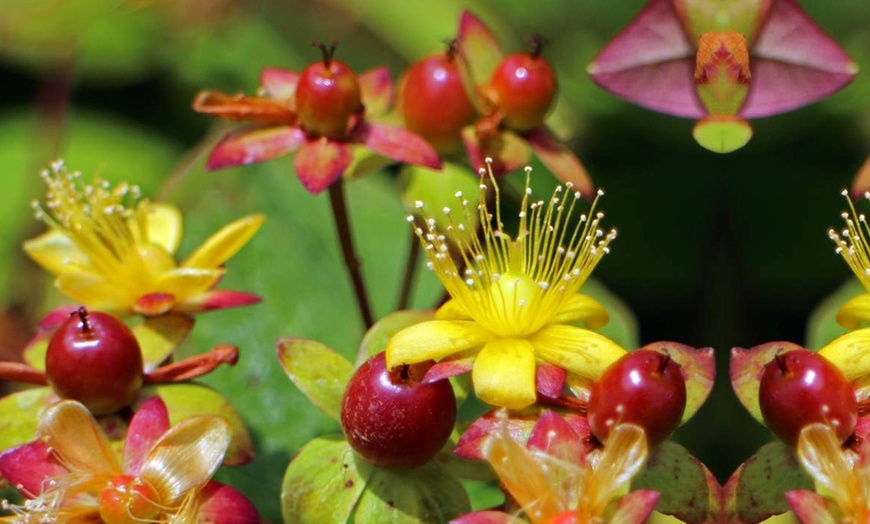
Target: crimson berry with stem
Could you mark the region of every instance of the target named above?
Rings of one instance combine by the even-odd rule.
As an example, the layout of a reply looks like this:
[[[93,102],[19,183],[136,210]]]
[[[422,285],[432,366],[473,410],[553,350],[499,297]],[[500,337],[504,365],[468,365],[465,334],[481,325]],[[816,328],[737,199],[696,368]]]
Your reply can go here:
[[[839,440],[843,442],[852,435],[858,420],[858,406],[853,389],[840,370],[819,354],[808,350],[798,349],[779,353],[765,365],[759,386],[759,401],[761,412],[766,424],[780,439],[791,445],[796,444],[802,428],[813,423],[824,423],[833,427]]]
[[[132,331],[119,319],[106,313],[87,310],[81,306],[65,320],[49,340],[46,356],[46,374],[50,385],[60,397],[79,401],[95,414],[109,414],[131,404],[141,390],[143,379],[143,360],[140,347]]]
[[[447,441],[452,431],[456,416],[456,400],[450,383],[446,379],[424,384],[423,377],[435,361],[400,366],[391,371],[386,368],[384,353],[378,353],[363,364],[350,379],[342,401],[341,416],[342,428],[352,448],[370,463],[387,468],[412,468],[422,465],[435,456]]]
[[[529,131],[541,125],[555,98],[557,90],[557,79],[554,71],[548,62],[540,56],[547,40],[537,35],[531,39],[532,47],[530,52],[506,56],[500,63],[482,91],[500,114],[504,125],[511,129],[522,132]]]
[[[310,134],[337,139],[345,138],[356,122],[361,119],[364,109],[361,98],[361,89],[356,75],[349,66],[333,59],[336,48],[335,41],[328,46],[320,42],[314,42],[322,51],[323,59],[306,67],[301,73],[296,87],[295,102],[300,125]]]
[[[650,447],[660,443],[678,426],[686,406],[686,387],[681,367],[666,354],[658,351],[642,349],[625,355],[609,367],[591,389],[588,404],[588,418],[591,431],[598,440],[605,442],[612,428],[619,423],[634,423],[643,428]]]
[[[425,139],[440,153],[449,153],[461,147],[462,143],[460,133],[463,127],[472,123],[476,113],[475,109],[464,88],[457,62],[458,45],[457,40],[449,41],[447,52],[425,58],[409,68],[404,79],[398,106],[403,117],[405,126]]]

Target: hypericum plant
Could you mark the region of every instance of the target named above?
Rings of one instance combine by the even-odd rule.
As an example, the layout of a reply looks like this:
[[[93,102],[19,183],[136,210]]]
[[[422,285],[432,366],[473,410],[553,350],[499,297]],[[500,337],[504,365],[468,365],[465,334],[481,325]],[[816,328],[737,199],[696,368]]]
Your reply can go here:
[[[294,165],[298,178],[309,192],[316,194],[329,187],[346,173],[354,158],[352,145],[360,145],[373,152],[401,162],[439,168],[440,160],[431,146],[414,134],[400,127],[375,121],[376,117],[386,112],[392,102],[393,86],[387,68],[378,68],[357,76],[347,65],[334,59],[335,45],[319,44],[323,53],[323,59],[310,65],[300,73],[282,69],[270,68],[263,71],[260,79],[262,87],[258,96],[229,95],[213,91],[201,91],[192,104],[196,111],[234,120],[246,121],[254,124],[228,133],[212,151],[206,165],[207,169],[216,169],[269,160],[290,153],[295,153]]]
[[[496,176],[519,169],[529,163],[529,148],[553,174],[564,183],[569,183],[586,198],[594,198],[595,190],[588,173],[574,153],[555,136],[545,123],[545,118],[556,97],[558,82],[553,69],[542,55],[545,39],[534,36],[530,52],[505,56],[499,41],[487,26],[469,11],[463,11],[459,23],[457,41],[460,52],[457,56],[468,96],[481,116],[470,126],[463,129],[462,137],[474,170],[491,169]],[[487,166],[487,159],[493,160]]]
[[[475,394],[483,401],[496,406],[521,408],[535,403],[537,362],[546,362],[581,376],[597,380],[606,367],[626,353],[624,348],[594,331],[610,319],[602,304],[578,292],[600,259],[607,253],[617,231],[600,229],[603,214],[592,207],[585,215],[579,211],[583,196],[570,185],[559,186],[547,200],[535,201],[528,185],[529,167],[516,234],[507,233],[501,212],[499,189],[491,169],[482,179],[476,201],[469,201],[463,194],[457,193],[458,208],[435,211],[447,215],[448,226],[442,231],[430,214],[424,226],[416,226],[414,217],[408,217],[429,259],[429,265],[452,298],[437,310],[434,320],[417,324],[394,335],[385,351],[389,369],[432,359],[441,361],[430,373],[456,374],[471,371]],[[474,222],[470,216],[477,215],[482,228],[481,238],[463,233]],[[493,211],[486,198],[491,187],[496,203]],[[586,329],[571,325],[583,322]]]
[[[63,161],[56,161],[42,175],[47,187],[45,203],[34,203],[37,218],[49,225],[49,231],[24,243],[24,251],[43,268],[57,276],[55,284],[64,295],[85,306],[123,316],[131,315],[158,316],[172,312],[188,315],[209,310],[246,305],[258,302],[261,298],[249,293],[214,289],[225,273],[224,265],[256,232],[265,220],[264,215],[250,215],[229,224],[213,235],[191,255],[179,263],[174,258],[182,237],[182,217],[180,211],[171,205],[151,202],[141,197],[138,187],[123,182],[114,186],[97,177],[90,184],[83,182],[80,172],[68,172]]]
[[[232,488],[210,480],[222,461],[230,443],[232,431],[228,423],[218,415],[190,418],[171,427],[166,408],[159,397],[152,397],[137,410],[127,431],[122,457],[118,457],[103,429],[84,406],[74,401],[64,401],[48,407],[40,417],[38,438],[32,442],[5,452],[0,457],[0,474],[18,488],[27,499],[22,506],[3,505],[13,511],[11,522],[18,524],[37,522],[101,522],[105,524],[132,524],[138,522],[191,522],[206,521],[218,524],[257,524],[260,520],[257,510],[243,495]]]
[[[651,0],[628,26],[603,48],[587,69],[592,79],[610,93],[653,110],[685,118],[698,119],[692,134],[700,145],[714,152],[727,153],[743,147],[752,137],[752,129],[746,120],[783,113],[827,97],[847,85],[857,72],[857,67],[840,47],[792,0],[752,0],[747,2],[706,0]]]

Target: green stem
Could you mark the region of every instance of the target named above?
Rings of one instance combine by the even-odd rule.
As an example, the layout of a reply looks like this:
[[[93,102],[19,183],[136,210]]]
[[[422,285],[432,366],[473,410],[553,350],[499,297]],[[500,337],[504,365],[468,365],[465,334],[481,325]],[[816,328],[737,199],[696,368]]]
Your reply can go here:
[[[414,278],[416,274],[416,269],[418,264],[420,249],[420,243],[412,229],[411,236],[411,241],[408,250],[404,276],[399,296],[397,310],[403,310],[408,308],[411,293],[413,289]]]
[[[333,211],[336,229],[339,237],[345,264],[351,279],[359,310],[367,331],[374,324],[368,297],[363,280],[350,229],[350,225],[344,193],[344,186],[343,179],[339,178],[337,182],[333,183],[329,188],[330,201]]]

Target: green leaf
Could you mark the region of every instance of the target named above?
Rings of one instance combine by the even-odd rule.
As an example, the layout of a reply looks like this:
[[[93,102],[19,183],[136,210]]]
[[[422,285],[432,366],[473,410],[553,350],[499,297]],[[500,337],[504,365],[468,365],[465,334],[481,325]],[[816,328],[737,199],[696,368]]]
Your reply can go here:
[[[316,406],[324,413],[336,420],[340,420],[340,415],[342,400],[348,382],[353,373],[353,366],[349,361],[327,346],[311,340],[290,338],[283,338],[278,340],[278,359],[287,375],[300,391]]]
[[[772,442],[762,447],[735,472],[737,484],[733,494],[736,498],[736,515],[744,524],[755,524],[776,515],[791,511],[783,496],[786,491],[801,489],[813,490],[814,486],[812,480],[802,471],[792,450],[780,442]]]
[[[707,0],[678,0],[676,3],[678,7],[685,15],[684,19],[689,31],[693,36],[692,40],[696,42],[702,34],[712,31],[733,31],[745,35],[750,42],[761,25],[762,16],[766,14],[771,0],[750,0],[738,2]]]
[[[50,387],[37,387],[12,393],[0,398],[0,452],[33,440],[36,436],[39,414],[44,407],[56,400]]]
[[[145,387],[140,396],[142,400],[158,394],[167,407],[171,425],[174,425],[183,420],[193,416],[206,415],[217,415],[223,417],[230,425],[232,429],[232,439],[224,459],[224,465],[236,465],[248,463],[253,457],[254,452],[252,439],[239,414],[222,394],[209,387],[193,383],[181,383]]]
[[[281,498],[282,515],[285,523],[313,524],[318,523],[343,523],[347,522],[357,501],[362,494],[373,468],[356,457],[349,445],[341,436],[328,436],[314,439],[301,449],[288,466],[282,483]]]
[[[470,501],[461,483],[449,474],[447,470],[435,462],[429,462],[423,466],[409,470],[391,470],[374,467],[365,490],[360,498],[353,521],[358,524],[420,524],[424,523],[437,524],[448,522],[453,518],[471,510]]]
[[[644,470],[631,482],[631,489],[651,489],[659,492],[661,496],[655,511],[668,515],[674,516],[685,523],[700,524],[718,512],[719,484],[705,466],[680,445],[667,440],[651,453]]]
[[[816,351],[848,331],[836,322],[836,315],[840,308],[851,298],[867,292],[858,280],[854,278],[850,279],[819,303],[810,316],[808,322],[806,340],[806,347]]]
[[[146,373],[152,371],[168,358],[172,353],[187,337],[194,325],[194,318],[184,315],[176,315],[170,314],[157,317],[149,317],[132,329],[141,349]]]
[[[391,337],[407,327],[432,319],[434,312],[427,310],[407,310],[391,313],[374,324],[366,333],[360,345],[357,358],[357,367],[376,354],[384,351]]]

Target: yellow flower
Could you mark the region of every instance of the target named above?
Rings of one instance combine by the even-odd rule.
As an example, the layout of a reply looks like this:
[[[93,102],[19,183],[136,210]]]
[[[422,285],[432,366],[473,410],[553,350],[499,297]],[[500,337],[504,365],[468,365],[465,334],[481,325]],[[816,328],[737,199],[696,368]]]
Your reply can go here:
[[[802,522],[808,524],[827,523],[862,524],[867,522],[870,517],[870,467],[868,453],[870,449],[866,444],[859,454],[843,450],[832,428],[824,424],[815,423],[806,427],[800,433],[797,450],[799,459],[804,468],[815,481],[817,494],[803,490],[788,492],[786,498]],[[819,495],[828,499],[835,504],[826,503]]]
[[[392,368],[431,359],[454,358],[474,358],[472,379],[477,396],[489,404],[515,409],[535,403],[535,373],[537,360],[549,362],[578,375],[594,380],[626,351],[611,340],[592,331],[608,322],[608,313],[596,300],[577,293],[616,235],[614,230],[605,233],[599,227],[603,214],[595,212],[595,203],[588,213],[575,217],[581,195],[569,185],[559,186],[548,201],[533,201],[528,183],[528,167],[526,188],[519,215],[519,233],[513,238],[504,229],[499,202],[499,189],[490,170],[489,179],[495,193],[495,212],[493,217],[486,200],[487,184],[481,183],[477,205],[471,204],[458,192],[459,217],[449,208],[443,209],[448,225],[440,232],[432,215],[425,220],[425,228],[414,228],[425,249],[429,264],[452,298],[436,312],[435,319],[406,328],[392,338],[386,350],[387,365]],[[472,227],[471,213],[478,213],[482,229],[481,237],[466,234]],[[569,325],[583,322],[588,329]]]
[[[182,216],[176,207],[141,199],[138,187],[122,183],[114,187],[97,177],[91,184],[82,183],[80,172],[69,173],[59,160],[42,174],[47,186],[45,205],[34,203],[37,217],[50,227],[49,231],[24,243],[25,252],[50,273],[57,275],[56,287],[68,297],[88,307],[121,315],[138,314],[149,316],[160,315],[170,311],[189,313],[256,302],[260,297],[246,293],[212,289],[224,274],[223,264],[253,236],[265,219],[264,215],[250,215],[227,225],[211,237],[190,256],[179,264],[174,257],[182,236]]]
[[[846,227],[838,234],[836,230],[832,228],[828,230],[828,235],[837,246],[836,252],[843,257],[861,283],[868,292],[849,300],[838,312],[836,319],[839,324],[848,329],[853,330],[859,328],[862,323],[870,320],[870,246],[868,242],[869,228],[864,214],[858,214],[845,189],[842,194],[846,197],[851,212],[843,212],[841,216],[844,220]],[[865,198],[870,200],[870,193],[865,193]]]
[[[582,453],[577,457],[556,456],[537,449],[528,449],[512,439],[504,423],[487,444],[484,454],[498,476],[501,483],[532,524],[551,524],[556,517],[568,512],[572,513],[576,523],[643,522],[658,501],[658,493],[644,489],[627,494],[630,480],[642,469],[648,454],[647,442],[642,429],[634,424],[621,424],[615,427],[604,449],[588,455]],[[614,503],[623,498],[616,518]],[[577,443],[572,449],[582,449],[579,438],[575,436]],[[554,436],[555,439],[567,440],[566,436]],[[567,444],[561,443],[564,451]]]
[[[127,436],[122,462],[102,428],[83,405],[74,401],[62,401],[46,408],[40,418],[38,440],[0,455],[3,473],[16,481],[28,500],[21,506],[4,505],[14,514],[2,520],[16,524],[57,523],[83,524],[87,523],[132,524],[139,522],[193,523],[201,521],[201,516],[214,513],[213,504],[223,504],[222,510],[226,515],[245,517],[234,522],[255,522],[256,512],[244,497],[215,496],[209,482],[223,459],[231,438],[230,425],[220,416],[203,416],[187,418],[169,429],[164,403],[153,396],[134,417]]]

